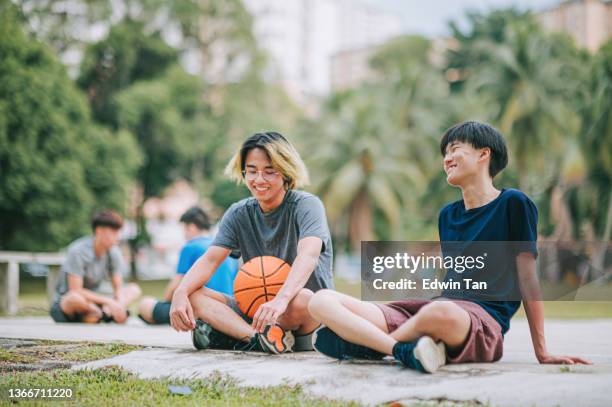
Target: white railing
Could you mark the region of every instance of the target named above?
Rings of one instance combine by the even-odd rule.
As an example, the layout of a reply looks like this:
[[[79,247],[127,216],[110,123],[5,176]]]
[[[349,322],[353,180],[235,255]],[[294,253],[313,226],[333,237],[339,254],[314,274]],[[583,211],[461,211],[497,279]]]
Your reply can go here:
[[[59,274],[60,267],[65,258],[65,253],[43,253],[21,252],[4,252],[0,251],[0,313],[4,313],[10,315],[16,314],[18,309],[19,281],[19,264],[26,263],[32,263],[45,265],[49,267],[46,284],[48,298],[51,302]]]

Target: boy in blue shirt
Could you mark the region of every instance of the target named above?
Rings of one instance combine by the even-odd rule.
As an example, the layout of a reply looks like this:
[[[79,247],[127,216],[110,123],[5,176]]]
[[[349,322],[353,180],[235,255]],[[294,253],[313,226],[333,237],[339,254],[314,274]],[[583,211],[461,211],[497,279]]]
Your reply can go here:
[[[175,277],[169,283],[165,290],[164,299],[160,301],[152,297],[144,297],[140,303],[139,308],[140,317],[146,322],[152,324],[170,324],[169,313],[173,294],[183,277],[191,267],[206,251],[212,242],[212,238],[208,236],[210,225],[209,218],[202,208],[192,207],[181,216],[180,221],[184,226],[184,234],[187,242],[181,251]],[[238,270],[238,265],[235,259],[229,257],[218,267],[218,272],[214,274],[205,286],[233,298],[233,283]]]
[[[430,300],[408,300],[382,304],[366,303],[340,293],[324,290],[315,294],[309,304],[309,310],[314,318],[326,326],[315,332],[312,343],[317,351],[337,359],[352,358],[379,359],[389,354],[407,367],[431,373],[446,363],[479,362],[492,362],[500,359],[503,352],[503,336],[509,328],[509,321],[521,304],[510,295],[494,301],[482,299],[464,292],[460,297],[444,290],[441,297]],[[512,242],[512,256],[508,262],[497,263],[483,275],[496,287],[520,290],[528,321],[535,353],[539,363],[590,363],[580,358],[571,356],[555,356],[548,353],[544,336],[543,305],[539,298],[536,270],[537,210],[532,201],[522,192],[512,189],[496,190],[492,179],[507,165],[508,157],[504,139],[497,130],[486,124],[475,122],[465,122],[451,127],[443,136],[440,147],[448,183],[461,189],[463,199],[445,206],[439,214],[439,231],[442,248],[461,242]]]

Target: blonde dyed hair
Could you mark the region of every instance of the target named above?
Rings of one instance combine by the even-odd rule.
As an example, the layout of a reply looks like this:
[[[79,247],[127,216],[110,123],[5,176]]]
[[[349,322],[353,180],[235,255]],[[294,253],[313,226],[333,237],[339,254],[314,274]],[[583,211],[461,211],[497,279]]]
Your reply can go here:
[[[297,151],[291,143],[283,136],[279,133],[273,132],[267,132],[263,133],[256,133],[249,137],[236,152],[227,165],[224,173],[238,184],[245,181],[242,173],[245,169],[245,162],[248,152],[256,148],[261,149],[266,152],[274,169],[280,173],[284,180],[285,186],[290,189],[299,188],[309,184],[309,177],[306,167]]]

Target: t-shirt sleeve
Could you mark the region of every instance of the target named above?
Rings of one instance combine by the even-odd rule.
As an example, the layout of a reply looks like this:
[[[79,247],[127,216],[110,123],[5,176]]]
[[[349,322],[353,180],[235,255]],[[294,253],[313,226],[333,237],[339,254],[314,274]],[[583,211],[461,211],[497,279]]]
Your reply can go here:
[[[180,253],[178,265],[176,270],[177,274],[186,274],[196,261],[203,255],[205,251],[200,246],[192,245],[187,245],[183,247]]]
[[[113,274],[118,274],[122,276],[126,274],[127,270],[127,264],[124,259],[120,249],[116,247],[111,248],[110,255],[110,260],[112,263],[112,270]]]
[[[238,237],[236,225],[238,224],[237,219],[237,209],[233,204],[225,213],[219,223],[217,233],[213,241],[212,245],[226,248],[232,250],[239,250]]]
[[[527,252],[531,252],[537,257],[538,253],[537,244],[537,233],[538,213],[536,205],[525,194],[512,196],[508,203],[510,227],[510,234],[509,239],[516,246],[515,250],[516,254]]]
[[[65,273],[75,275],[81,277],[85,277],[85,263],[81,254],[81,253],[76,250],[73,250],[68,252],[63,266],[63,270]]]
[[[300,201],[297,206],[297,215],[296,217],[298,225],[298,241],[306,237],[319,237],[323,243],[321,250],[321,252],[325,251],[325,243],[328,239],[330,235],[325,210],[321,201],[316,197],[309,197]]]

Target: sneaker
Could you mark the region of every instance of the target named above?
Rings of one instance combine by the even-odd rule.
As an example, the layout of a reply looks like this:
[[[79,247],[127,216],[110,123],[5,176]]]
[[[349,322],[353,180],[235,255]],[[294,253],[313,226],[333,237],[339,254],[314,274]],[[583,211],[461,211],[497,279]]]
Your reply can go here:
[[[324,355],[341,360],[356,359],[378,360],[382,359],[385,355],[381,353],[364,346],[351,343],[345,340],[328,328],[324,326],[314,331],[312,340],[313,346],[316,351]]]
[[[196,328],[191,331],[192,342],[195,348],[199,350],[205,349],[209,348],[210,344],[210,339],[209,335],[213,329],[212,326],[206,323],[201,320],[197,319],[196,322]]]
[[[233,350],[239,341],[213,328],[210,324],[198,319],[196,322],[196,328],[192,332],[192,340],[193,344],[196,349],[208,349],[206,348],[229,350]]]
[[[425,373],[433,373],[446,363],[446,353],[444,343],[441,341],[437,343],[429,336],[422,336],[416,343],[412,342],[397,342],[393,348],[393,356],[405,366]]]
[[[279,354],[293,351],[293,347],[295,343],[295,338],[291,331],[285,331],[278,325],[267,325],[263,333],[257,333],[254,337],[258,340],[261,347],[268,353]]]
[[[251,337],[249,342],[240,341],[234,345],[233,350],[242,351],[267,352],[262,346],[259,339],[259,334],[257,333],[252,337]]]

